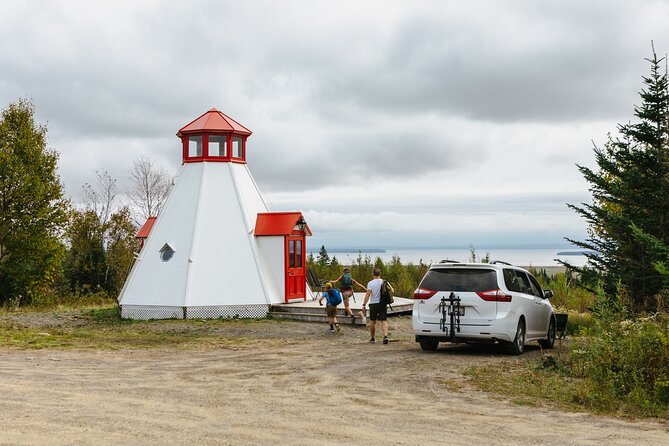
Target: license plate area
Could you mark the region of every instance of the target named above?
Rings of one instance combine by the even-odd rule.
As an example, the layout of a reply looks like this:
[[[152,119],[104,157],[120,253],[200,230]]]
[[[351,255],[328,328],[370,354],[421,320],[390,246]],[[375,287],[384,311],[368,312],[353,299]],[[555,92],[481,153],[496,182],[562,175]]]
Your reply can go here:
[[[453,311],[456,310],[455,314],[459,316],[464,316],[465,314],[465,308],[461,306],[460,306],[453,308],[454,307],[449,307],[448,309],[448,313],[449,315],[453,314]]]

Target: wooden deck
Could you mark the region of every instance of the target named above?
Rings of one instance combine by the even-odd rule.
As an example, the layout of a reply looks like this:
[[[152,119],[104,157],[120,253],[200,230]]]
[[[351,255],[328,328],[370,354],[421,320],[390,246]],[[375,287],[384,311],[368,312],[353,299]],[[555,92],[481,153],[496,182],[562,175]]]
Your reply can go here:
[[[327,318],[325,312],[325,301],[323,301],[323,306],[318,305],[318,300],[309,300],[305,301],[283,304],[272,305],[269,314],[276,319],[287,319],[311,322],[326,322]],[[338,324],[362,325],[366,325],[369,308],[364,316],[362,313],[362,303],[364,300],[364,293],[355,293],[355,302],[352,297],[349,304],[354,315],[354,319],[346,315],[344,308],[343,303],[338,306],[337,317]],[[411,314],[413,307],[413,300],[399,297],[394,297],[395,302],[388,309],[388,317],[404,314]]]

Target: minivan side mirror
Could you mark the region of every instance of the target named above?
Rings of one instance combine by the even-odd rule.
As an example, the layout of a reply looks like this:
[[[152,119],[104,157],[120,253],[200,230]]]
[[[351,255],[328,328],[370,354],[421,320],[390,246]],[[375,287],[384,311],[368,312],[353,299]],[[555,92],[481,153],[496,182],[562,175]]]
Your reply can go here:
[[[544,290],[544,297],[545,299],[549,299],[553,297],[554,295],[554,293],[550,290]]]

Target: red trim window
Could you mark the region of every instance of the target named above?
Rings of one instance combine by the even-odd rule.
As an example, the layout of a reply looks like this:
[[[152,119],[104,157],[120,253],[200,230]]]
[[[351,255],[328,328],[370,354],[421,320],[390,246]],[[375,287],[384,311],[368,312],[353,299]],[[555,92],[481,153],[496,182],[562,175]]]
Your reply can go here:
[[[208,134],[208,152],[207,156],[210,158],[229,158],[229,153],[228,149],[229,145],[229,134]]]
[[[233,160],[238,161],[244,161],[245,159],[244,140],[241,136],[233,135],[231,139],[231,155]]]
[[[289,268],[304,268],[303,244],[303,240],[299,239],[289,239]],[[296,237],[295,234],[291,237]],[[300,237],[299,234],[297,237]]]
[[[203,135],[192,135],[188,137],[186,143],[187,157],[190,159],[199,158],[203,157]]]
[[[194,134],[182,137],[183,147],[183,162],[190,162],[213,161],[220,162],[227,162],[246,163],[246,137],[227,133],[212,133],[206,132],[202,134]]]

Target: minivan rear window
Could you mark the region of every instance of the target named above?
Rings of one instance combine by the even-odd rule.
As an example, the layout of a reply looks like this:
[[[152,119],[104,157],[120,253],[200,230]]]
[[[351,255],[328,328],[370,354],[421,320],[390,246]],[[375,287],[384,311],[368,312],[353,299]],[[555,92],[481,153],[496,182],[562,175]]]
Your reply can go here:
[[[419,286],[422,288],[437,291],[463,291],[476,292],[493,290],[498,288],[496,271],[487,269],[470,269],[452,268],[442,269],[435,269],[429,270]]]

